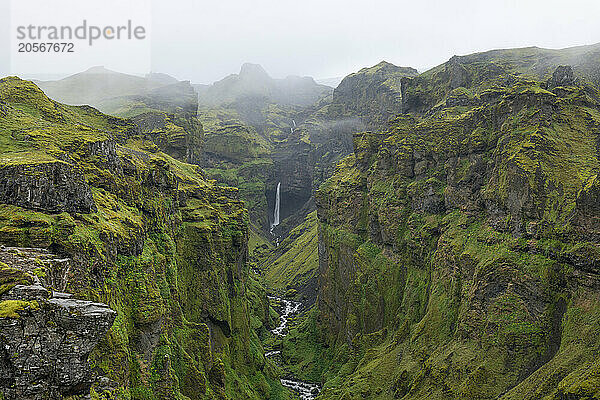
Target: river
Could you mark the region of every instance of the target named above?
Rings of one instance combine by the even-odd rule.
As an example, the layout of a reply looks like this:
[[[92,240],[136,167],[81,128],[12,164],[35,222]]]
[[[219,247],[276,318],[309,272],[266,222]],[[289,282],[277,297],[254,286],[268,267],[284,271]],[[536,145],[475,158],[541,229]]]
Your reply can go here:
[[[278,301],[281,305],[280,324],[271,331],[276,336],[283,338],[288,334],[288,324],[290,317],[298,314],[302,307],[302,303],[277,297],[273,297],[269,296],[270,301]],[[301,400],[314,400],[321,390],[318,385],[301,381],[296,379],[292,376],[289,376],[280,380],[283,386],[297,393]],[[265,356],[275,360],[281,356],[281,352],[278,350],[266,352]]]

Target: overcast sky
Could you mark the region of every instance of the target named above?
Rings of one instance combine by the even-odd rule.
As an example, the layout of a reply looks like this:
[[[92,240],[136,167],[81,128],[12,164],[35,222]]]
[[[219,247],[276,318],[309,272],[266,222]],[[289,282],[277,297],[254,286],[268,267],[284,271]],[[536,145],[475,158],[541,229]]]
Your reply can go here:
[[[272,76],[307,75],[319,78],[339,77],[383,60],[404,66],[412,66],[421,70],[440,64],[455,54],[465,54],[497,48],[532,46],[559,48],[600,42],[600,1],[596,0],[496,0],[492,1],[476,0],[443,1],[425,0],[294,0],[146,0],[152,4],[151,55],[151,69],[198,83],[208,83],[238,71],[243,62],[261,63]],[[101,0],[90,2],[106,10]],[[0,22],[0,35],[6,35],[5,31]],[[7,45],[0,41],[5,53]],[[57,0],[45,0],[51,4]]]
[[[313,76],[319,78],[343,76],[363,67],[385,60],[401,66],[412,66],[421,70],[440,64],[455,54],[464,54],[496,48],[532,46],[558,48],[600,42],[600,1],[596,0],[449,0],[445,1],[423,0],[419,1],[389,0],[226,0],[204,1],[182,0],[154,0],[152,62],[154,70],[170,72],[180,79],[187,78],[199,82],[211,82],[239,69],[240,64],[247,61],[262,64],[275,78],[292,74]]]

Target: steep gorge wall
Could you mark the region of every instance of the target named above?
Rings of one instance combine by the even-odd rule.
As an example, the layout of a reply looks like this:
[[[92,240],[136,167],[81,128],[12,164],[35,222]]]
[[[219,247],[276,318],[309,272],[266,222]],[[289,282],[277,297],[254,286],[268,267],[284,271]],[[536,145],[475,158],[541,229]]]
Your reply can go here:
[[[88,356],[110,328],[117,313],[102,304],[73,299],[71,294],[50,291],[45,287],[49,281],[41,274],[36,274],[43,265],[48,267],[68,265],[69,261],[40,249],[1,247],[0,252],[0,280],[2,284],[0,291],[0,341],[2,348],[0,355],[0,368],[2,375],[0,382],[0,392],[5,400],[36,400],[40,399],[59,400],[65,396],[88,395],[91,385],[103,386],[109,379],[91,371],[88,364]]]
[[[9,245],[47,248],[71,259],[68,269],[63,265],[53,268],[40,267],[38,274],[51,277],[50,288],[74,293],[76,297],[104,302],[117,312],[114,325],[90,355],[90,364],[113,383],[107,387],[96,387],[91,394],[121,399],[162,399],[265,398],[278,385],[264,358],[257,332],[270,318],[265,312],[266,294],[249,280],[247,262],[247,214],[235,188],[217,187],[205,180],[199,167],[178,161],[157,149],[155,144],[138,135],[135,127],[128,121],[106,117],[88,108],[69,107],[50,101],[33,84],[14,78],[0,80],[0,98],[8,106],[0,124],[6,143],[0,170],[8,174],[16,168],[24,173],[3,194],[0,210],[0,242]],[[52,194],[62,192],[66,188],[75,188],[85,195],[73,205]],[[65,166],[57,175],[54,164]],[[83,150],[88,148],[97,149],[92,154]]]
[[[450,101],[424,118],[410,115],[398,117],[388,133],[368,133],[355,135],[355,152],[338,166],[336,173],[317,193],[317,207],[320,224],[318,320],[328,333],[329,343],[337,357],[336,376],[323,391],[323,398],[351,399],[356,398],[467,398],[574,399],[593,398],[600,389],[597,379],[598,307],[599,295],[597,216],[594,206],[597,182],[600,111],[597,89],[567,80],[558,85],[502,75],[491,85],[471,88],[472,103],[457,105]]]

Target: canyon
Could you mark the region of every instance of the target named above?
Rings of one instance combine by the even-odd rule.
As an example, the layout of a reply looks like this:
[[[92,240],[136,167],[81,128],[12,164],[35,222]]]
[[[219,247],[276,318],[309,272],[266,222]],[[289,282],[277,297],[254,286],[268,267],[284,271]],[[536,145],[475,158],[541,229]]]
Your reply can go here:
[[[261,65],[249,64],[213,85],[196,85],[164,75],[130,76],[97,67],[59,81],[32,82],[9,76],[0,80],[0,331],[0,392],[4,399],[295,399],[513,399],[582,400],[600,397],[600,274],[600,194],[598,178],[600,167],[600,44],[559,50],[530,47],[456,56],[425,72],[384,62],[356,71],[331,88],[306,77],[271,78]]]

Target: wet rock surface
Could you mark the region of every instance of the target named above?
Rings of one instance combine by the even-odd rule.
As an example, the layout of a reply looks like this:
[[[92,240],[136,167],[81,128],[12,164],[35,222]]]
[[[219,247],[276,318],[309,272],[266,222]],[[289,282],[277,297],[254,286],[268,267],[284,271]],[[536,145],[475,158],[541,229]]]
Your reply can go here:
[[[47,250],[42,248],[34,248],[10,247],[1,245],[0,248],[0,262],[4,263],[19,271],[36,277],[43,286],[50,289],[63,291],[66,288],[71,270],[72,261],[68,258],[54,254]],[[55,296],[59,294],[56,291]]]

